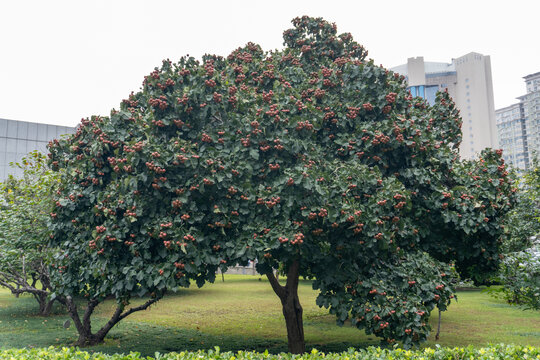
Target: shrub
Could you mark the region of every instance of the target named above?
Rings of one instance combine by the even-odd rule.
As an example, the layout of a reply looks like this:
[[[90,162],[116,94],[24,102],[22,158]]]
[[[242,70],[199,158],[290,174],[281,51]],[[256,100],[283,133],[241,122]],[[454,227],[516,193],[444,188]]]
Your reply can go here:
[[[372,347],[359,350],[353,349],[340,353],[320,353],[315,349],[301,356],[283,353],[279,354],[260,353],[243,351],[235,352],[220,352],[218,347],[215,351],[186,352],[162,354],[156,353],[155,357],[144,357],[137,353],[108,355],[100,353],[90,353],[74,348],[66,348],[58,349],[51,347],[47,349],[10,349],[0,350],[0,360],[92,360],[201,360],[253,360],[257,359],[280,360],[291,360],[295,359],[312,360],[373,360],[377,359],[386,360],[421,360],[474,359],[478,360],[521,359],[540,359],[540,348],[529,346],[501,345],[503,344],[479,348],[470,347],[464,348],[444,348],[440,347],[423,349],[415,351],[398,349],[384,349]]]
[[[503,286],[494,293],[502,296],[508,303],[522,307],[526,309],[533,309],[540,310],[540,243],[537,242],[533,247],[520,252],[513,253],[507,256],[502,263],[499,278]]]

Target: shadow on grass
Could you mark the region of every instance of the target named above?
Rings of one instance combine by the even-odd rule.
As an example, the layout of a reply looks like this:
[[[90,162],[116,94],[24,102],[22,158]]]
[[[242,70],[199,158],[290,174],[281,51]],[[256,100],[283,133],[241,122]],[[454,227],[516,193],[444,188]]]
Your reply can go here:
[[[115,326],[108,335],[104,343],[84,349],[91,352],[120,353],[138,352],[145,356],[150,356],[157,352],[163,353],[170,352],[206,350],[219,346],[222,351],[252,350],[262,352],[267,350],[271,353],[287,352],[286,338],[280,339],[270,339],[258,337],[247,337],[231,335],[213,335],[194,330],[178,328],[124,320]],[[64,328],[64,322],[70,318],[62,307],[57,305],[53,314],[47,317],[37,316],[37,305],[31,297],[16,299],[17,306],[0,307],[0,347],[14,347],[19,348],[26,347],[73,346],[77,338],[77,333],[72,324],[68,329]],[[309,351],[312,347],[325,352],[336,352],[343,351],[350,347],[374,345],[343,342],[322,344],[310,343],[306,344]],[[97,316],[94,321],[93,328],[98,329],[108,320]]]
[[[235,352],[241,350],[263,352],[267,350],[271,353],[279,353],[288,351],[286,339],[271,339],[225,335],[218,336],[192,330],[169,327],[151,325],[144,323],[126,322],[111,332],[104,344],[90,348],[86,350],[114,353],[133,351],[139,352],[147,357],[157,352],[163,353],[170,352],[209,350],[217,346],[223,351],[231,351]],[[309,352],[313,347],[324,352],[339,352],[344,351],[351,347],[362,347],[374,344],[363,344],[343,342],[322,344],[306,344]]]

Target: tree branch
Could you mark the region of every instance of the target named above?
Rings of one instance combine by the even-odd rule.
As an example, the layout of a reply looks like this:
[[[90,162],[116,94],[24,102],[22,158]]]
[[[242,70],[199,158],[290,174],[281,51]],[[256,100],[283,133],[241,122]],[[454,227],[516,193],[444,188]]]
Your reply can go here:
[[[119,321],[130,315],[132,313],[138,311],[145,310],[151,305],[155,303],[160,300],[163,296],[165,294],[161,294],[157,296],[156,297],[149,300],[145,303],[137,307],[133,308],[131,308],[120,316]]]
[[[137,307],[131,308],[122,314],[125,307],[123,304],[118,304],[114,314],[108,322],[96,333],[96,338],[100,339],[104,338],[111,329],[120,321],[134,312],[145,310],[151,305],[157,302],[163,297],[164,293],[162,293],[157,296],[149,300],[143,304]]]
[[[286,295],[286,291],[285,287],[281,286],[279,282],[271,270],[270,272],[269,272],[265,274],[267,277],[273,289],[276,294],[280,299],[284,299]]]
[[[73,299],[69,296],[65,298],[58,298],[59,301],[67,307],[71,317],[74,322],[76,328],[79,333],[80,334],[84,332],[84,329],[79,316],[77,309],[77,307]]]

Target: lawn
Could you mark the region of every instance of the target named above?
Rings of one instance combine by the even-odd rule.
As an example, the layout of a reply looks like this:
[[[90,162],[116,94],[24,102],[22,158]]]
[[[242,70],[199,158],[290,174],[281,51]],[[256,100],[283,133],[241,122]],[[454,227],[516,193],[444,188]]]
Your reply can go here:
[[[236,350],[243,349],[263,351],[267,349],[272,352],[286,351],[286,333],[279,300],[273,293],[264,276],[260,281],[258,276],[227,275],[224,283],[219,279],[214,283],[201,288],[182,289],[167,296],[149,310],[133,314],[114,328],[104,344],[90,348],[97,351],[112,352],[138,351],[151,356],[156,351],[209,349],[219,345],[222,350]],[[479,291],[463,291],[458,293],[458,302],[453,303],[448,311],[443,313],[441,339],[435,343],[434,336],[423,346],[433,346],[437,343],[443,346],[486,345],[490,343],[501,343],[540,346],[540,312],[520,310]],[[51,345],[70,345],[77,337],[75,328],[64,329],[63,324],[69,318],[59,307],[50,318],[35,317],[36,305],[31,297],[16,299],[5,290],[0,288],[0,347],[39,347]],[[340,327],[336,326],[334,317],[315,305],[316,292],[311,289],[311,282],[303,281],[300,287],[300,296],[304,310],[305,335],[308,348],[315,347],[324,351],[340,351],[352,346],[359,347],[378,344],[379,340],[347,325]],[[97,309],[95,329],[112,311],[114,302],[108,302]],[[431,324],[435,329],[437,317],[435,312]]]

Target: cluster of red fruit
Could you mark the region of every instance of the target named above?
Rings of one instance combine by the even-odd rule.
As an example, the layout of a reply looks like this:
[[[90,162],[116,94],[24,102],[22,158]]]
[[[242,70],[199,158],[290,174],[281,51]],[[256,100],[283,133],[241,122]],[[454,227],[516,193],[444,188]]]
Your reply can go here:
[[[148,169],[157,173],[158,174],[162,174],[166,172],[166,169],[160,167],[155,165],[153,162],[146,162],[145,164],[148,168]]]
[[[212,139],[208,134],[204,133],[203,132],[201,141],[208,143],[212,143],[213,141]]]
[[[129,210],[128,208],[124,214],[124,216],[128,216],[137,217],[137,216],[136,212],[135,214],[136,206],[131,206],[133,207]]]
[[[296,244],[302,244],[304,240],[305,237],[303,233],[298,233],[294,235],[294,238],[291,242],[291,244],[295,245]]]
[[[392,103],[394,103],[396,99],[397,95],[396,93],[392,92],[391,92],[385,96],[386,101],[391,104]]]
[[[212,79],[208,80],[205,80],[205,84],[207,87],[211,87],[212,88],[216,86],[216,82]]]
[[[305,129],[309,131],[312,131],[314,127],[310,122],[306,120],[307,121],[301,121],[297,123],[296,130],[299,131],[303,129]]]
[[[195,237],[189,234],[187,236],[186,234],[183,238],[185,239],[183,240],[189,241],[193,241],[191,242],[195,241]]]
[[[372,104],[368,102],[369,103],[365,103],[361,106],[363,106],[364,110],[368,111],[372,111],[373,110],[373,106]]]
[[[376,136],[375,134],[373,141],[372,139],[372,144],[375,145],[377,145],[381,143],[384,144],[389,142],[391,138],[383,134],[377,134]]]
[[[158,98],[150,98],[148,101],[149,105],[155,108],[159,108],[160,110],[164,110],[168,107],[167,98],[164,96],[162,95]]]

